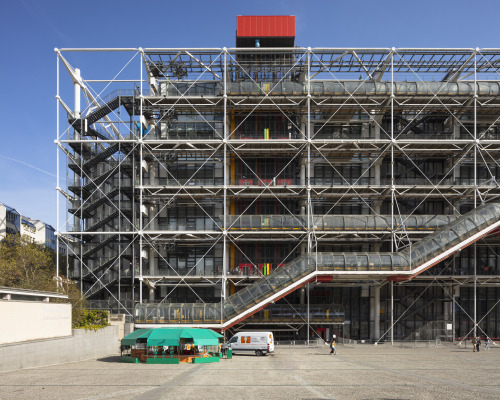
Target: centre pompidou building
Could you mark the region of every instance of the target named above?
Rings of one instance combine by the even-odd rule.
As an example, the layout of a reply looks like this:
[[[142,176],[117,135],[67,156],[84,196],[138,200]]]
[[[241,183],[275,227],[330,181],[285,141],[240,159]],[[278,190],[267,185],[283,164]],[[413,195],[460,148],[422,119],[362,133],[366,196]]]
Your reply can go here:
[[[235,48],[56,49],[58,64],[58,175],[60,180],[58,240],[68,244],[68,270],[62,272],[77,280],[90,305],[126,314],[139,326],[205,326],[220,329],[274,329],[278,339],[342,336],[355,339],[428,339],[478,335],[497,337],[500,333],[499,283],[500,169],[500,49],[313,48],[296,46],[294,16],[238,16]]]

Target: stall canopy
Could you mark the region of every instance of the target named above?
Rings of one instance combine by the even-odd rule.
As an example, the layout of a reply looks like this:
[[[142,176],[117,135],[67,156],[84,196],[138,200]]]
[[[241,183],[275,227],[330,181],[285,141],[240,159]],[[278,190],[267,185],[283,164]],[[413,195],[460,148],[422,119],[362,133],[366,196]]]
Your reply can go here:
[[[156,328],[154,329],[139,329],[126,336],[122,339],[121,344],[131,346],[136,345],[136,343],[146,343],[147,346],[178,346],[181,341],[185,343],[191,343],[198,346],[211,345],[218,345],[223,336],[213,330],[207,329],[185,328]]]

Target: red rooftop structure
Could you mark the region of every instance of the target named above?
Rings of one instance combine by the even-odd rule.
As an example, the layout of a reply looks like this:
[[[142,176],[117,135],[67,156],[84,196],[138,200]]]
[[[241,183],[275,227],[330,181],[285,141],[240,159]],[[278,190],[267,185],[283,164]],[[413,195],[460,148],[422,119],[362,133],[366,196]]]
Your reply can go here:
[[[236,43],[237,47],[293,47],[295,36],[295,16],[237,16],[237,22]]]

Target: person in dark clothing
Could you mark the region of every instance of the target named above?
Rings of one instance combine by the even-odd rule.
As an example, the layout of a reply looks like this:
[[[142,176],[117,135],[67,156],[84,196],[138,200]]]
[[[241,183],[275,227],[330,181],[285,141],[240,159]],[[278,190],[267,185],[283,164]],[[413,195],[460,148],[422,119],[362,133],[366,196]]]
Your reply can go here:
[[[478,353],[480,351],[480,347],[481,341],[479,335],[476,340],[476,347]]]

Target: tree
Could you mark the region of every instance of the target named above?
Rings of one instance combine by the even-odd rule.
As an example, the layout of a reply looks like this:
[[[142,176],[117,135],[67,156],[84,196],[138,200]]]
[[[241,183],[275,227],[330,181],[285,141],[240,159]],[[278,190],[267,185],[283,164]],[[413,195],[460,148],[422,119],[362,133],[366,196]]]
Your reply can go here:
[[[17,235],[7,235],[0,243],[0,286],[12,287],[44,291],[61,291],[68,296],[68,299],[56,299],[55,302],[70,302],[72,306],[72,313],[73,327],[79,327],[96,329],[107,325],[101,320],[104,314],[88,312],[86,299],[80,291],[75,282],[62,276],[56,277],[56,254],[53,250],[32,242],[28,237]]]
[[[51,291],[56,291],[56,282],[52,281],[55,270],[52,260],[52,255],[50,251],[43,246],[32,242],[27,237],[18,235],[7,235],[0,244],[0,286],[18,287],[28,289]]]

